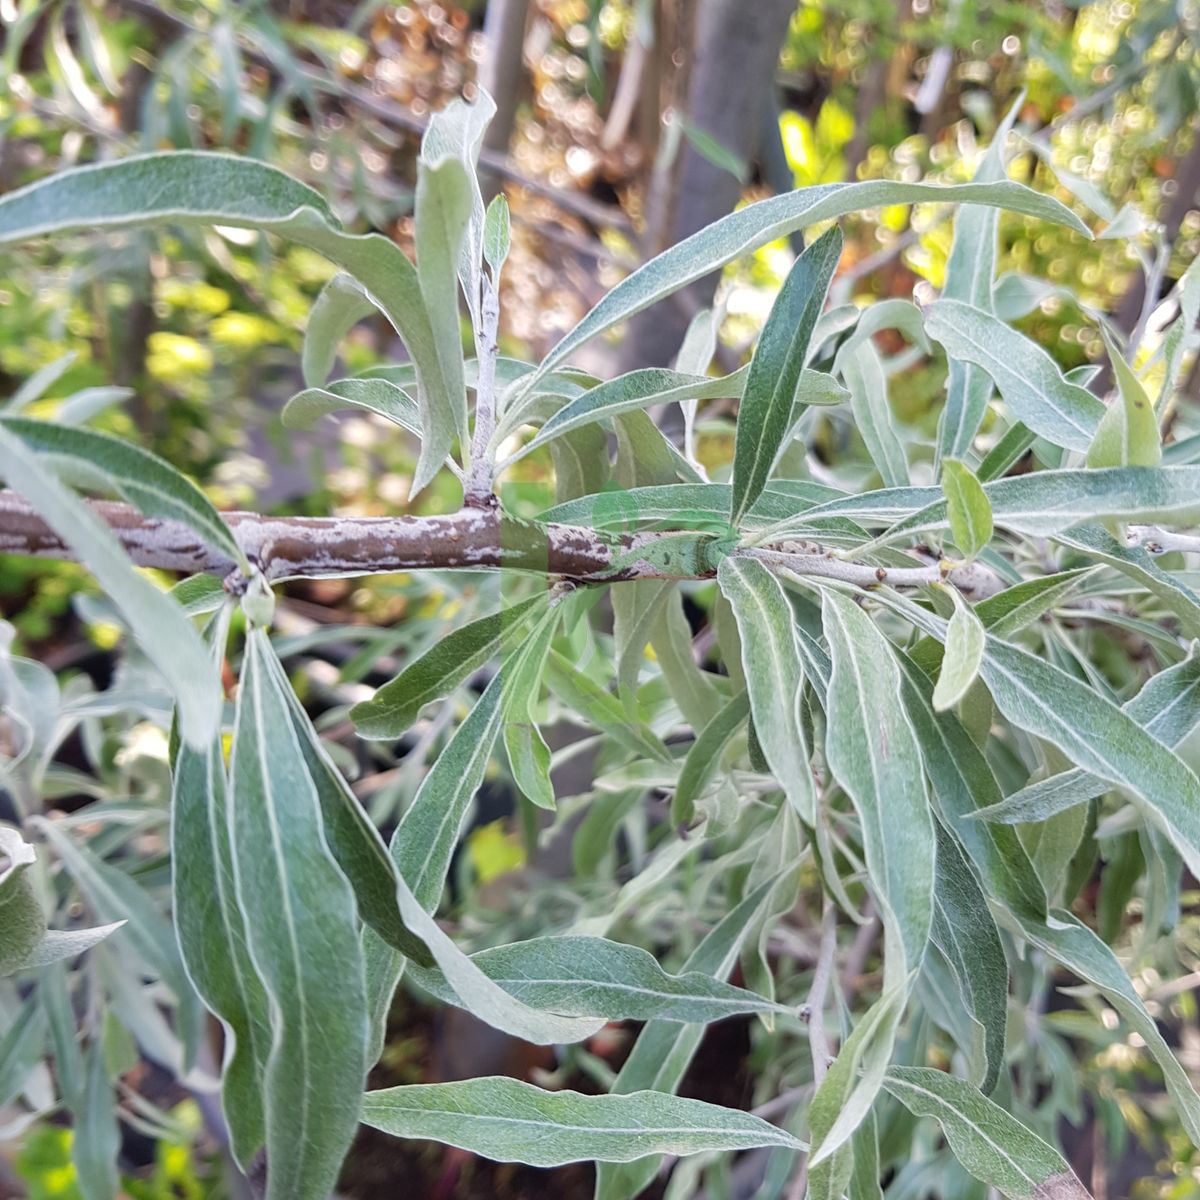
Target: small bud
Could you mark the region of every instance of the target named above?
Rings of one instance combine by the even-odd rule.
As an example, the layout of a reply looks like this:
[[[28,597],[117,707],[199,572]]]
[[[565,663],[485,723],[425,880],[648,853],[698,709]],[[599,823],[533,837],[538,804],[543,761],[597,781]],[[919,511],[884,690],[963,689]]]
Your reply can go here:
[[[260,628],[267,628],[272,624],[275,608],[275,595],[262,573],[256,572],[252,578],[241,600],[242,609],[251,625]]]

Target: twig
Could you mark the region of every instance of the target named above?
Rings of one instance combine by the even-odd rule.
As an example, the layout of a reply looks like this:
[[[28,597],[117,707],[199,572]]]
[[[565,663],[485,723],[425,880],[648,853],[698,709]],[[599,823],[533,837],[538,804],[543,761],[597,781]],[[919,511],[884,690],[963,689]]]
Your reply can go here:
[[[1145,291],[1137,321],[1128,338],[1125,357],[1130,364],[1134,362],[1139,347],[1147,328],[1152,315],[1159,302],[1159,290],[1172,253],[1173,243],[1170,239],[1164,237],[1159,243],[1154,261],[1148,270],[1144,270],[1145,284]]]
[[[751,1110],[752,1114],[766,1120],[772,1120],[777,1116],[785,1115],[789,1110],[806,1100],[810,1099],[814,1091],[814,1084],[805,1084],[785,1091]]]
[[[831,1059],[830,1044],[824,1025],[824,1010],[834,969],[837,947],[837,911],[835,905],[826,896],[821,927],[820,947],[807,1001],[801,1011],[802,1018],[807,1019],[813,1071],[813,1087],[815,1092],[826,1076]],[[799,1165],[789,1185],[786,1200],[800,1200],[807,1190],[808,1174],[808,1156]]]
[[[1163,529],[1153,525],[1129,525],[1126,531],[1126,543],[1130,546],[1139,546],[1150,554],[1155,556],[1174,551],[1200,553],[1200,535],[1179,533]]]
[[[827,898],[822,918],[820,948],[807,1001],[801,1011],[801,1017],[807,1021],[813,1069],[814,1084],[818,1089],[826,1074],[831,1057],[829,1040],[824,1026],[824,1010],[832,977],[837,947],[837,909]]]
[[[954,567],[952,560],[944,559],[922,567],[884,567],[842,559],[818,546],[816,552],[752,547],[745,550],[746,555],[799,575],[829,578],[861,587],[870,588],[885,584],[895,587],[920,587],[948,581],[971,600],[981,600],[1004,589],[1004,582],[989,568],[977,562]]]
[[[1073,105],[1068,111],[1058,116],[1036,133],[1030,139],[1045,145],[1049,144],[1053,136],[1063,128],[1102,108],[1128,86],[1138,81],[1154,67],[1174,57],[1186,36],[1181,30],[1162,59],[1151,60],[1143,56],[1124,72],[1119,72],[1108,85]]]
[[[495,381],[498,351],[499,300],[495,286],[486,273],[482,276],[481,319],[477,349],[478,370],[475,391],[475,424],[472,444],[470,469],[464,484],[464,502],[468,507],[481,508],[493,507],[498,503],[493,490],[495,465],[491,442],[496,428],[496,396]]]

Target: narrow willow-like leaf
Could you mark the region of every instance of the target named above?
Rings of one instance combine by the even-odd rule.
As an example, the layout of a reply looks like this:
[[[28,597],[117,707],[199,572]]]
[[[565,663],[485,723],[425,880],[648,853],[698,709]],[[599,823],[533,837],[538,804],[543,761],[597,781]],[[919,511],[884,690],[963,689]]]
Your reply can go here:
[[[839,346],[834,361],[835,372],[840,370],[845,359],[857,347],[868,340],[880,330],[898,329],[911,342],[928,351],[930,347],[924,328],[923,315],[921,309],[911,301],[899,299],[882,299],[858,311],[857,322],[852,333]]]
[[[26,997],[21,1006],[0,1037],[0,1103],[7,1105],[25,1089],[30,1075],[41,1060],[45,1047],[47,1025],[46,1012],[42,1002],[42,988]]]
[[[1200,636],[1200,597],[1194,589],[1171,572],[1162,569],[1144,546],[1126,546],[1121,544],[1109,530],[1098,524],[1084,524],[1056,536],[1056,540],[1113,567],[1142,586],[1161,601],[1165,607],[1179,618],[1183,630],[1190,636]]]
[[[1000,1191],[1009,1200],[1090,1200],[1090,1195],[1061,1155],[1027,1127],[972,1086],[943,1072],[926,1068],[897,1066],[889,1069],[884,1081],[884,1088],[915,1115],[937,1119],[958,1162],[978,1180]]]
[[[483,238],[483,258],[492,272],[493,280],[497,279],[509,253],[511,242],[511,222],[509,206],[506,198],[503,193],[498,193],[488,205],[485,214]]]
[[[1008,970],[1004,949],[985,895],[951,835],[939,823],[934,898],[933,940],[947,959],[957,979],[962,1004],[983,1030],[983,1060],[973,1080],[987,1095],[995,1089],[1004,1061],[1006,1039]]]
[[[488,949],[471,956],[473,962],[494,982],[531,1007],[569,1015],[598,1015],[610,1020],[666,1021],[705,1023],[747,1013],[767,1013],[787,1010],[752,992],[695,970],[674,976],[664,971],[654,956],[643,949],[597,937],[571,936],[547,936]],[[440,972],[409,967],[409,978],[444,1003],[461,1004]]]
[[[617,450],[613,466],[615,479],[622,487],[631,488],[654,484],[669,484],[680,480],[700,482],[701,477],[698,471],[663,433],[646,412],[636,409],[616,415],[613,422]]]
[[[932,682],[906,654],[896,656],[904,678],[903,701],[918,737],[925,768],[933,788],[941,820],[963,848],[989,896],[995,898],[1017,914],[1036,922],[1045,920],[1046,901],[1042,885],[1022,844],[1013,829],[970,819],[977,810],[1002,798],[1002,792],[986,757],[953,712],[936,713],[932,704]]]
[[[864,340],[845,356],[840,355],[842,372],[850,394],[850,402],[856,426],[867,448],[870,458],[886,487],[906,487],[909,483],[909,473],[904,448],[893,427],[893,420],[887,393],[887,380],[880,355],[872,343]]]
[[[332,371],[340,342],[354,325],[365,318],[378,312],[377,306],[361,285],[349,274],[339,271],[323,288],[309,312],[302,351],[302,375],[308,388],[322,388]]]
[[[76,957],[102,942],[122,927],[126,922],[122,920],[86,929],[63,931],[49,929],[29,954],[23,965],[25,969],[35,969]]]
[[[1083,567],[1025,580],[983,600],[974,607],[975,614],[987,629],[996,637],[1008,640],[1067,598],[1097,568]]]
[[[1200,869],[1200,780],[1182,760],[1109,699],[1050,662],[988,634],[981,674],[1000,711],[1015,725],[1053,743],[1076,764],[1105,779],[1127,788],[1137,799],[1144,814],[1162,829],[1191,868]],[[900,597],[892,595],[887,602],[924,631],[944,641],[946,622]]]
[[[38,826],[52,844],[64,866],[98,916],[107,922],[126,921],[124,938],[146,965],[170,988],[178,1003],[180,1037],[186,1044],[186,1058],[189,1063],[195,1051],[199,1030],[197,997],[186,974],[172,927],[150,895],[130,876],[81,845],[77,845],[57,823],[39,817]]]
[[[574,524],[586,524],[598,529],[631,529],[641,522],[668,521],[674,523],[729,522],[731,494],[730,484],[702,484],[656,485],[600,492],[562,503],[540,514],[541,520]],[[838,500],[847,495],[835,489],[805,481],[773,481],[748,515],[747,525],[786,519],[815,506]]]
[[[268,1000],[249,952],[245,922],[236,891],[226,773],[221,744],[216,739],[208,751],[201,753],[181,745],[174,766],[171,839],[174,923],[185,967],[198,994],[224,1026],[226,1042],[222,1080],[222,1103],[230,1133],[231,1148],[237,1161],[246,1171],[265,1139],[262,1084],[272,1037]]]
[[[245,556],[222,518],[206,495],[163,459],[131,443],[97,431],[20,418],[0,417],[0,424],[38,454],[50,460],[67,482],[114,491],[147,515],[180,522],[195,531],[204,545],[223,551],[245,567]]]
[[[549,447],[554,472],[555,496],[560,501],[567,501],[599,491],[610,481],[610,468],[607,435],[600,426],[593,425],[584,427],[557,440]]]
[[[424,705],[444,697],[486,663],[505,646],[511,646],[525,621],[547,603],[546,595],[538,594],[452,631],[406,667],[393,680],[379,688],[374,697],[355,705],[349,713],[360,737],[386,739],[399,737],[412,726]]]
[[[849,398],[849,392],[831,374],[805,367],[797,383],[791,420],[793,427],[808,407],[831,407],[845,403]]]
[[[1106,328],[1102,325],[1102,333],[1118,387],[1118,396],[1108,407],[1101,420],[1087,455],[1088,466],[1097,468],[1127,466],[1158,466],[1162,456],[1161,439],[1153,404],[1137,376],[1126,361]]]
[[[725,557],[718,567],[718,585],[734,611],[741,639],[741,659],[757,736],[768,764],[802,820],[810,826],[815,822],[816,792],[810,761],[810,751],[799,711],[805,674],[793,631],[793,615],[782,586],[761,562],[746,557]]]
[[[254,628],[248,635],[240,683],[231,762],[230,825],[237,892],[244,915],[249,951],[269,1001],[272,1037],[262,1081],[269,1200],[324,1200],[335,1184],[341,1163],[353,1137],[366,1060],[368,1028],[363,966],[353,891],[325,845],[320,803],[284,698],[270,666],[271,651],[265,632]]]
[[[618,691],[632,719],[639,719],[636,695],[639,677],[645,658],[645,649],[660,609],[666,602],[675,584],[668,580],[641,580],[624,583],[610,591],[610,600],[613,611],[613,635]]]
[[[9,415],[14,415],[22,411],[39,399],[69,370],[78,358],[78,353],[69,351],[38,369],[21,384],[5,404],[3,411]]]
[[[139,643],[169,684],[179,707],[181,734],[192,746],[205,746],[215,732],[219,718],[221,698],[219,679],[198,634],[172,601],[135,570],[107,524],[39,465],[38,456],[7,430],[0,428],[0,475],[33,506],[95,577],[104,591],[128,621]]]
[[[468,443],[467,406],[463,367],[462,341],[459,325],[456,273],[471,213],[471,181],[463,162],[456,158],[431,159],[423,152],[419,161],[415,206],[415,235],[418,281],[432,330],[433,351],[438,360],[441,377],[446,381],[448,406],[422,404],[421,419],[423,434],[421,453],[413,478],[413,493],[420,492],[438,471],[456,435],[465,456]]]
[[[961,700],[977,677],[985,646],[985,629],[958,590],[952,592],[955,608],[947,628],[947,634],[940,673],[933,697],[934,709],[940,712],[952,707]]]
[[[946,299],[962,301],[987,312],[996,312],[993,294],[998,249],[997,238],[999,213],[997,209],[965,204],[955,216],[953,245],[947,263],[942,295]],[[982,423],[993,387],[987,373],[975,365],[951,359],[949,365],[946,389],[946,401],[938,428],[938,457],[941,461],[966,455]],[[996,182],[1005,178],[1004,150],[1007,137],[1021,105],[1018,100],[1000,123],[974,177],[975,182]]]
[[[1013,723],[1054,743],[1074,762],[1131,790],[1141,801],[1144,814],[1161,827],[1191,868],[1200,868],[1200,783],[1190,768],[1112,702],[1067,673],[1031,653],[989,637],[981,673],[1000,710]]]
[[[255,159],[197,151],[177,151],[134,156],[74,169],[37,182],[0,197],[0,245],[62,233],[157,225],[225,225],[273,232],[317,251],[356,279],[389,318],[415,362],[422,408],[450,415],[458,405],[454,376],[444,377],[416,269],[395,243],[380,234],[350,235],[341,229],[324,200],[313,190]],[[438,452],[436,441],[427,457],[440,464],[448,445]]]
[[[497,673],[431,767],[393,835],[390,848],[401,874],[420,904],[429,912],[435,911],[441,897],[453,852],[464,825],[472,797],[479,787],[500,728],[501,699],[504,683],[502,672]]]
[[[986,371],[1017,418],[1030,429],[1055,444],[1070,449],[1087,451],[1105,409],[1102,403],[1083,388],[1066,380],[1060,368],[1044,349],[991,314],[960,301],[947,299],[935,302],[927,311],[926,328],[929,336],[944,346],[950,358],[976,365]]]
[[[458,273],[477,335],[480,328],[481,274],[486,251],[486,215],[476,169],[485,133],[496,111],[495,102],[486,91],[481,91],[472,104],[456,98],[431,117],[422,138],[421,157],[432,164],[446,157],[456,158],[466,171],[470,196],[470,213],[458,263]]]
[[[1002,477],[1010,470],[1033,445],[1036,440],[1036,434],[1018,421],[1011,426],[981,461],[977,473],[980,480],[986,482]]]
[[[131,399],[135,393],[135,389],[119,386],[98,386],[80,389],[62,401],[55,413],[55,420],[58,424],[69,425],[84,425],[105,410]]]
[[[997,526],[1032,536],[1053,536],[1082,523],[1102,519],[1145,522],[1193,522],[1200,516],[1200,468],[1189,466],[1151,468],[1132,467],[1091,470],[1055,470],[999,479],[983,485]],[[947,504],[939,488],[885,489],[803,506],[786,528],[802,529],[833,517],[850,517],[858,521],[888,524],[887,540],[948,527]]]
[[[1123,706],[1123,712],[1170,748],[1179,745],[1200,723],[1200,655],[1194,645],[1187,659],[1153,676],[1137,694]],[[1067,809],[1103,795],[1112,785],[1080,767],[1075,767],[1021,788],[1000,802],[979,810],[975,815],[978,819],[1011,824],[1045,820]]]
[[[885,929],[885,968],[893,988],[919,965],[928,938],[932,916],[935,839],[920,751],[911,721],[895,701],[900,688],[900,675],[891,644],[859,606],[844,595],[826,590],[822,595],[822,615],[833,667],[827,695],[826,757],[832,774],[842,784],[859,814],[870,883],[877,896]]]
[[[538,807],[552,811],[555,807],[554,789],[550,777],[551,752],[538,727],[536,718],[547,654],[558,626],[561,610],[556,607],[543,616],[519,650],[504,663],[503,737],[515,783],[523,795]]]
[[[406,925],[398,909],[396,895],[398,880],[395,865],[380,835],[322,745],[304,709],[299,702],[272,647],[268,642],[264,651],[264,666],[271,671],[292,723],[299,748],[319,800],[325,841],[336,863],[352,887],[360,918],[393,947],[427,966],[432,960],[423,942]]]
[[[596,727],[635,753],[666,764],[675,763],[671,753],[658,737],[647,727],[631,724],[620,702],[591,677],[579,670],[563,655],[552,649],[547,662],[547,681],[550,687],[569,707]]]
[[[429,913],[437,911],[455,847],[467,819],[474,794],[478,790],[501,727],[502,672],[498,671],[430,768],[391,839],[390,850],[399,871],[419,904]],[[363,933],[368,978],[371,982],[372,1025],[376,1035],[372,1061],[382,1052],[383,1025],[405,963],[401,955],[368,929]]]
[[[383,379],[344,379],[325,386],[311,386],[291,398],[282,410],[281,420],[285,427],[293,429],[310,429],[323,416],[348,409],[373,413],[418,436],[421,432],[419,409],[416,401],[404,390]]]
[[[482,778],[496,736],[504,679],[499,672],[470,716],[438,759],[392,839],[391,853],[399,869],[397,900],[405,925],[424,941],[446,980],[467,1009],[482,1020],[514,1036],[540,1044],[574,1042],[590,1037],[605,1023],[602,1018],[563,1016],[530,1008],[497,985],[459,949],[430,915],[437,905],[451,855],[469,803]]]
[[[592,1096],[570,1091],[548,1092],[512,1078],[491,1077],[446,1084],[410,1085],[366,1093],[362,1111],[363,1122],[396,1136],[441,1141],[492,1159],[549,1168],[573,1161],[627,1162],[657,1153],[685,1154],[776,1145],[800,1150],[805,1145],[783,1130],[751,1114],[655,1092]]]
[[[987,494],[968,465],[948,457],[943,462],[942,484],[946,499],[947,517],[955,544],[967,560],[973,560],[991,541],[993,530],[993,514]]]
[[[659,1096],[677,1091],[705,1032],[702,1025],[651,1020],[642,1029],[610,1090],[615,1095],[626,1095],[649,1089]],[[735,966],[746,938],[772,897],[777,880],[767,880],[743,899],[704,938],[684,963],[682,973],[699,972],[723,980]],[[595,1200],[627,1200],[640,1194],[656,1174],[659,1159],[650,1156],[626,1166],[598,1165]]]
[[[863,1016],[843,1045],[808,1107],[812,1145],[809,1166],[813,1196],[837,1200],[848,1185],[852,1168],[850,1139],[866,1117],[882,1085],[908,995],[907,980],[885,992]]]
[[[672,587],[659,609],[650,633],[650,641],[665,681],[684,719],[695,729],[702,729],[716,714],[721,704],[721,698],[711,676],[699,667],[694,656],[692,631],[683,607],[682,595],[678,587]]]
[[[43,972],[38,982],[38,993],[46,1018],[60,1095],[68,1105],[76,1100],[84,1086],[84,1059],[78,1040],[75,1016],[66,969],[60,964],[55,964]]]
[[[1200,256],[1192,261],[1179,282],[1179,314],[1168,330],[1164,342],[1166,368],[1159,396],[1160,404],[1178,386],[1187,348],[1188,339],[1195,329],[1200,312]]]
[[[117,1158],[121,1142],[115,1102],[106,1067],[103,1042],[94,1036],[85,1056],[83,1090],[71,1105],[75,1125],[70,1151],[82,1200],[117,1200],[119,1189]]]
[[[610,291],[582,322],[555,346],[532,378],[543,376],[587,341],[673,292],[771,241],[818,223],[875,206],[929,202],[984,204],[1045,219],[1088,235],[1085,226],[1071,211],[1058,202],[1013,182],[968,184],[949,187],[881,181],[866,181],[813,186],[748,205],[681,241],[637,270]]]
[[[775,955],[769,940],[780,920],[793,911],[800,899],[802,884],[802,869],[811,852],[804,844],[804,835],[799,818],[790,805],[780,805],[766,830],[746,874],[742,891],[751,892],[764,881],[774,880],[772,895],[754,920],[739,961],[744,985],[759,994],[774,999],[776,994],[774,971]],[[775,1027],[774,1013],[764,1013],[759,1016],[766,1029],[773,1032]]]
[[[457,995],[463,1007],[481,1020],[506,1033],[532,1043],[546,1045],[583,1041],[598,1032],[605,1024],[604,1018],[593,1015],[573,1016],[539,1010],[518,999],[494,982],[458,948],[418,901],[402,877],[398,890],[401,911],[407,924],[421,935],[449,985]]]
[[[731,522],[737,525],[763,492],[791,423],[794,396],[807,355],[810,339],[841,253],[844,238],[836,225],[810,246],[797,259],[776,298],[753,355],[739,408],[733,468]]]
[[[512,463],[572,430],[628,412],[656,405],[704,399],[742,397],[750,368],[744,368],[729,376],[716,378],[700,375],[690,375],[667,369],[650,368],[633,371],[601,384],[568,401],[545,422],[537,435],[507,461]],[[522,412],[516,409],[502,424],[498,437],[521,422]]]
[[[882,1185],[884,1173],[881,1167],[877,1117],[872,1110],[856,1131],[852,1140],[851,1156],[854,1161],[848,1196],[850,1200],[884,1200]]]
[[[671,804],[671,821],[677,825],[686,825],[694,818],[696,801],[704,792],[719,768],[725,749],[743,723],[747,720],[751,708],[748,692],[739,692],[701,729],[684,760]]]

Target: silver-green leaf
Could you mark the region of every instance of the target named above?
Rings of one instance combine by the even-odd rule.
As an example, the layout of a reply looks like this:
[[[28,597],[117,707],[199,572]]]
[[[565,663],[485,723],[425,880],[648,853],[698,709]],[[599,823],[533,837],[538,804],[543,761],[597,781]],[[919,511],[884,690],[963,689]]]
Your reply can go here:
[[[916,1067],[892,1067],[885,1076],[884,1088],[915,1115],[937,1119],[956,1158],[976,1179],[1000,1191],[1009,1200],[1092,1200],[1061,1154],[1021,1122],[969,1084],[940,1071]]]
[[[1008,406],[1022,423],[1051,442],[1069,449],[1087,451],[1104,411],[1104,405],[1086,389],[1065,379],[1061,370],[1045,350],[991,314],[959,300],[936,301],[927,312],[926,327],[929,336],[943,345],[951,359],[976,365],[990,375]]]
[[[840,229],[835,226],[800,254],[777,295],[752,358],[738,413],[733,469],[731,522],[737,526],[764,490],[791,424],[795,394],[807,356],[810,339],[844,245]]]
[[[410,1085],[366,1093],[362,1109],[363,1122],[399,1137],[430,1139],[450,1144],[491,1159],[547,1167],[588,1160],[621,1163],[660,1153],[683,1155],[710,1150],[735,1150],[771,1145],[803,1150],[805,1144],[755,1115],[649,1090],[619,1095],[591,1096],[572,1091],[548,1092],[517,1080],[492,1076],[446,1084]]]
[[[574,330],[561,340],[539,366],[536,378],[545,374],[585,342],[677,290],[773,240],[856,211],[885,205],[927,203],[968,203],[986,205],[1041,218],[1089,235],[1080,219],[1060,202],[1011,181],[946,186],[885,181],[865,181],[818,185],[767,199],[737,210],[658,255],[615,287]]]
[[[576,936],[545,936],[488,949],[471,956],[474,963],[494,982],[531,1007],[571,1015],[600,1015],[609,1020],[668,1021],[702,1024],[738,1014],[787,1011],[767,999],[696,970],[679,975],[667,974],[653,955],[638,947],[596,937]],[[410,966],[408,978],[445,1003],[461,1004],[440,972]]]

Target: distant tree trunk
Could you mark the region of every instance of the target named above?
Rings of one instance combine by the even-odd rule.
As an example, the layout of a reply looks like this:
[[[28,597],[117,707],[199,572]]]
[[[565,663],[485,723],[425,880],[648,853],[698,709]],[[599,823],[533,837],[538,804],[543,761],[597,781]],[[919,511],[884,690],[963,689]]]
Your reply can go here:
[[[768,101],[783,39],[795,6],[793,0],[697,0],[693,51],[687,88],[686,121],[744,160],[751,161],[758,145],[762,106]],[[647,193],[643,248],[648,258],[734,210],[743,186],[733,174],[707,160],[683,137],[674,161],[654,171]],[[717,278],[714,274],[633,319],[618,357],[621,367],[665,365],[674,358],[693,312],[711,302]]]
[[[485,56],[479,67],[478,84],[491,95],[497,105],[497,112],[485,135],[484,142],[485,149],[501,155],[507,154],[522,93],[524,74],[523,52],[530,0],[489,0],[484,20]],[[486,199],[498,189],[499,181],[493,173],[484,172],[482,180]]]
[[[1200,190],[1200,135],[1198,135],[1180,163],[1173,179],[1177,186],[1162,212],[1165,238],[1169,244],[1177,238],[1183,221],[1189,211],[1197,206],[1197,194]],[[1146,278],[1140,270],[1121,300],[1115,316],[1121,328],[1130,334],[1137,326],[1146,297]]]
[[[1165,238],[1169,244],[1177,238],[1184,219],[1191,210],[1200,204],[1200,135],[1197,135],[1188,151],[1179,162],[1174,178],[1177,188],[1165,206],[1162,215]],[[1121,299],[1114,316],[1119,327],[1127,334],[1132,334],[1137,328],[1146,299],[1147,282],[1144,273],[1139,270]],[[1182,389],[1184,394],[1200,400],[1200,354]],[[1105,361],[1101,372],[1093,383],[1091,389],[1102,395],[1114,386],[1110,364]]]

